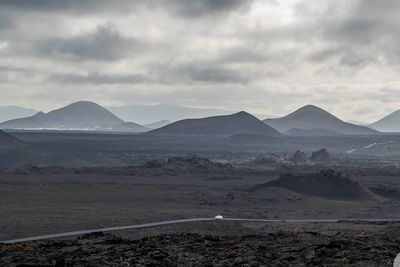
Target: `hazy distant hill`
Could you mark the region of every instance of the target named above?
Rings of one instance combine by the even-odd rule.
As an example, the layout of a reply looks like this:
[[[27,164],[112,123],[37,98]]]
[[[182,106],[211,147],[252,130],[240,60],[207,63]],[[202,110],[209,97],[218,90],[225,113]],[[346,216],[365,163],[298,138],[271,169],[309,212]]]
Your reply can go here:
[[[33,116],[19,119],[10,120],[0,124],[0,128],[7,129],[106,129],[125,122],[104,108],[92,102],[85,101],[81,101],[69,105],[60,109],[54,110],[48,113],[39,112]]]
[[[112,127],[111,130],[115,131],[128,132],[135,132],[139,133],[141,132],[145,132],[149,130],[148,128],[136,123],[130,122],[123,122]]]
[[[143,124],[147,124],[153,122],[164,120],[172,121],[176,121],[188,118],[201,118],[210,116],[214,116],[232,114],[233,111],[218,109],[208,109],[185,107],[170,105],[161,104],[159,105],[138,105],[115,107],[107,107],[108,111],[109,110],[125,121],[132,121],[137,122]]]
[[[38,111],[31,109],[25,108],[17,106],[3,106],[1,107],[0,108],[0,122],[2,122],[14,119],[26,117],[34,115]]]
[[[304,130],[310,130],[308,135],[318,135],[323,130],[325,135],[328,131],[332,133],[337,133],[349,135],[365,135],[376,134],[376,131],[366,127],[347,123],[343,121],[322,109],[311,105],[307,105],[284,117],[275,119],[266,119],[264,122],[283,133],[289,132],[290,133],[295,131],[291,129]],[[301,132],[304,136],[305,131]],[[315,129],[315,132],[311,131]]]
[[[399,110],[390,114],[374,123],[373,123],[368,126],[379,131],[386,132],[400,132],[400,110]]]
[[[230,115],[226,115],[202,118],[203,119],[187,119],[176,122],[150,132],[152,134],[179,135],[222,135],[226,136],[238,134],[256,134],[272,136],[282,136],[279,132],[264,123],[252,115],[244,111]]]
[[[158,105],[136,105],[117,107],[107,107],[107,109],[114,113],[120,118],[126,121],[133,121],[139,123],[143,125],[159,121],[166,120],[173,122],[189,118],[201,118],[213,116],[228,115],[237,112],[237,111],[228,110],[215,108],[199,108],[160,104]],[[265,115],[253,114],[256,116],[263,119],[270,116]]]
[[[157,129],[165,126],[171,123],[170,121],[166,120],[162,120],[160,121],[144,125],[146,128],[151,129]]]
[[[293,136],[337,136],[343,136],[344,134],[332,130],[322,129],[304,129],[292,128],[284,133],[288,134],[286,135]]]

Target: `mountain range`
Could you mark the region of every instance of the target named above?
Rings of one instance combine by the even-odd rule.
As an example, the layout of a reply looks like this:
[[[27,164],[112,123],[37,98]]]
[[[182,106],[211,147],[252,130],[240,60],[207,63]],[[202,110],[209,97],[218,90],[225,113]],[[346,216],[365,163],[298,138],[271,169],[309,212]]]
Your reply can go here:
[[[181,120],[158,129],[149,132],[149,134],[166,135],[203,135],[226,136],[241,134],[253,134],[277,137],[283,136],[279,132],[274,129],[247,112],[242,111],[234,114],[208,117],[199,119],[189,119]]]
[[[39,112],[33,115],[6,121],[0,124],[0,129],[48,129],[71,130],[98,130],[128,132],[145,132],[156,129],[151,133],[203,135],[256,134],[276,135],[271,128],[290,136],[327,136],[350,135],[371,135],[376,134],[380,131],[385,132],[400,132],[400,111],[397,111],[370,125],[358,125],[343,121],[321,108],[311,105],[305,106],[283,117],[263,120],[270,128],[268,132],[265,127],[261,127],[257,118],[249,113],[243,112],[226,114],[229,110],[215,109],[200,109],[167,105],[111,107],[111,111],[97,104],[89,101],[79,101],[59,109],[54,110],[47,113]],[[9,107],[0,107],[0,111],[5,110],[3,117],[12,116],[19,114],[32,114],[35,110],[11,106]],[[139,125],[138,121],[142,122],[149,121],[157,122]],[[121,118],[112,111],[116,111],[125,117]],[[183,118],[173,123],[169,123],[179,118]],[[171,120],[164,119],[158,120],[160,118],[171,118]],[[135,117],[138,120],[130,120]],[[204,114],[212,114],[210,116]]]
[[[378,132],[367,127],[352,124],[343,121],[326,111],[318,107],[311,105],[307,105],[281,118],[271,119],[267,119],[263,121],[282,133],[292,133],[301,130],[301,135],[316,135],[316,132],[324,132],[324,135],[328,134],[331,135],[341,134],[350,135],[372,135]]]
[[[18,119],[11,120],[1,123],[0,124],[0,128],[5,129],[107,129],[125,122],[104,108],[92,102],[84,101],[79,101],[62,108],[57,109],[47,113],[39,112],[32,116]]]

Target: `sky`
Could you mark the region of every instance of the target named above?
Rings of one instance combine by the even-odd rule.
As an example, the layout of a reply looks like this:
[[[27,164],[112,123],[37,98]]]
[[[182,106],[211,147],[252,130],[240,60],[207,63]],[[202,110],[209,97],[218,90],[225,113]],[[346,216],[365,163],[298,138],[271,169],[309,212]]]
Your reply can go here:
[[[91,100],[105,106],[145,104],[164,104],[244,110],[255,113],[276,116],[284,115],[306,104],[317,105],[344,119],[371,122],[400,108],[400,33],[399,0],[372,0],[125,0],[0,0],[0,105],[18,105],[46,111],[79,100]]]

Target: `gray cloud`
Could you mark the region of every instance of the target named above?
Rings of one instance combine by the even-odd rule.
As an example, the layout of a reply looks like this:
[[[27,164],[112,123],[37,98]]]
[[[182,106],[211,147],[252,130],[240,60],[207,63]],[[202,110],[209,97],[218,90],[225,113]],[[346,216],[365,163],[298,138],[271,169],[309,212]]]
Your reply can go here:
[[[62,0],[0,0],[0,7],[6,8],[12,10],[33,12],[54,12],[79,14],[108,13],[112,12],[121,13],[127,13],[135,11],[139,8],[152,8],[163,9],[167,11],[182,15],[184,17],[195,17],[239,9],[247,7],[251,4],[252,0],[198,0],[194,1],[180,0],[111,0],[70,0],[66,1]]]
[[[75,13],[79,14],[90,13],[94,13],[103,11],[110,12],[122,12],[130,10],[134,7],[136,7],[139,1],[133,0],[132,1],[126,0],[115,0],[111,1],[105,0],[69,0],[67,1],[59,0],[0,0],[0,7],[16,11],[41,12],[52,12]]]
[[[135,54],[141,45],[136,39],[124,37],[110,25],[106,25],[102,26],[99,26],[95,31],[80,35],[68,38],[55,38],[37,42],[33,47],[34,47],[41,56],[52,56],[81,61],[84,60],[93,60],[114,61],[125,57],[130,54]]]
[[[154,84],[154,83],[171,85],[176,84],[182,84],[199,83],[208,84],[212,83],[219,84],[245,84],[250,80],[240,73],[224,67],[208,65],[203,62],[192,62],[173,67],[163,66],[158,66],[152,69],[152,71],[144,74],[126,74],[94,73],[79,74],[67,73],[61,73],[51,74],[49,78],[50,81],[59,83],[82,84],[102,85],[113,84]]]
[[[400,7],[400,3],[395,0],[387,0],[383,2],[379,2],[372,0],[359,0],[356,5],[352,8],[351,12],[343,21],[339,21],[336,27],[332,29],[332,34],[336,35],[337,38],[348,40],[354,43],[363,44],[369,44],[369,42],[374,42],[379,41],[377,37],[387,35],[397,28],[399,21],[397,14]]]
[[[143,75],[139,74],[124,74],[126,75],[118,74],[114,75],[110,74],[98,73],[89,73],[87,74],[55,74],[51,75],[50,80],[56,82],[62,83],[79,84],[103,85],[106,84],[130,84],[149,83],[153,81]]]
[[[400,7],[400,2],[393,0],[389,0],[382,2],[371,0],[359,0],[346,3],[344,11],[345,15],[335,16],[342,19],[327,19],[333,10],[326,9],[318,19],[316,24],[322,34],[318,37],[327,44],[324,48],[320,49],[310,56],[310,60],[323,61],[337,57],[339,65],[351,66],[357,68],[362,68],[371,64],[398,64],[400,60],[400,50],[397,45],[400,41],[400,37],[396,34],[400,21],[398,15],[398,11]]]
[[[1,12],[0,10],[0,29],[8,29],[14,26],[14,22],[11,16],[5,12]]]
[[[73,99],[99,97],[92,99],[109,104],[128,104],[132,101],[141,101],[145,104],[163,100],[175,104],[189,103],[194,106],[217,106],[233,110],[250,108],[252,112],[281,115],[310,102],[327,107],[340,115],[362,114],[366,107],[387,103],[388,108],[377,111],[378,115],[389,109],[395,109],[398,104],[394,97],[400,85],[396,84],[400,67],[400,37],[396,34],[400,21],[397,14],[400,4],[395,0],[380,2],[372,0],[333,0],[319,1],[299,0],[295,5],[289,1],[261,0],[89,0],[0,0],[0,66],[0,73],[4,98],[0,99],[0,106],[11,99],[18,105],[46,105],[45,100],[59,104]],[[364,115],[366,121],[376,116]]]
[[[248,78],[238,71],[233,70],[226,67],[220,66],[210,63],[194,61],[177,67],[173,69],[175,73],[188,79],[195,82],[216,83],[244,83],[248,82]]]
[[[213,14],[235,10],[243,10],[251,5],[252,0],[198,0],[194,1],[180,0],[165,1],[163,4],[162,0],[160,1],[153,1],[157,4],[161,3],[174,12],[184,16],[185,17],[196,17],[205,15],[209,15]]]

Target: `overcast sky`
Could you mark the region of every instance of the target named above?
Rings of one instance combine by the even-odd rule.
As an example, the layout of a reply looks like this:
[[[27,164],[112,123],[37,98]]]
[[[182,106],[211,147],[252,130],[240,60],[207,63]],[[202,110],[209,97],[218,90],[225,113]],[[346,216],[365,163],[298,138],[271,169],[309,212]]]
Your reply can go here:
[[[91,100],[103,105],[155,104],[161,103],[201,107],[217,107],[232,110],[245,110],[259,114],[283,115],[305,104],[315,104],[345,119],[371,121],[400,108],[400,20],[400,0],[318,0],[79,0],[0,0],[0,105],[14,104],[46,111],[77,100]]]

